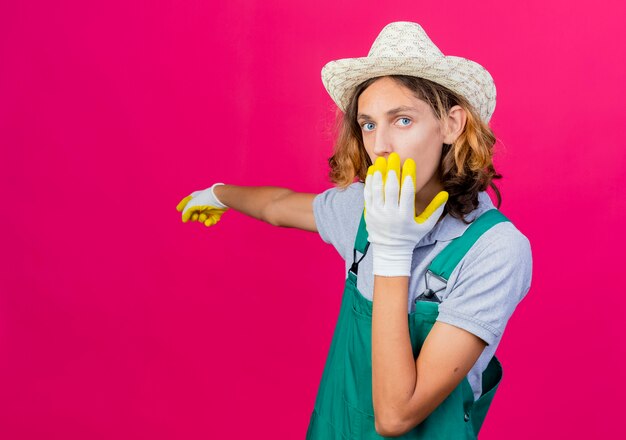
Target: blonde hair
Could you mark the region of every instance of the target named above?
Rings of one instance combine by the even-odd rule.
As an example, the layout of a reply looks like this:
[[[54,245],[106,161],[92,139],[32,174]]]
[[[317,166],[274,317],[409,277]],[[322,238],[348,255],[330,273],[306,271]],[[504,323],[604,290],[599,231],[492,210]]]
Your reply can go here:
[[[478,193],[485,190],[491,185],[498,199],[497,207],[501,206],[501,194],[492,179],[501,179],[501,175],[496,173],[493,163],[493,149],[496,138],[489,126],[482,120],[474,108],[465,98],[441,85],[423,78],[401,75],[389,75],[393,80],[410,90],[420,99],[428,103],[436,118],[443,123],[451,107],[459,104],[467,114],[465,127],[453,144],[444,144],[439,168],[440,178],[445,190],[450,194],[446,209],[451,215],[466,222],[465,216],[478,206]],[[363,144],[361,128],[356,119],[359,95],[369,86],[381,76],[366,80],[357,87],[344,115],[337,109],[335,132],[338,132],[332,155],[328,160],[330,166],[329,179],[340,188],[344,189],[356,180],[364,182],[368,167],[372,164]]]

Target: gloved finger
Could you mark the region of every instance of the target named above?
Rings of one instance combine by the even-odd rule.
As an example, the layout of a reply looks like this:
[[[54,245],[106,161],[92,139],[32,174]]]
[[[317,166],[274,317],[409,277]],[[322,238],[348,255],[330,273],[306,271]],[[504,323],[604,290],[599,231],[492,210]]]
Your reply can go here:
[[[364,211],[366,212],[367,206],[372,206],[372,190],[371,186],[373,181],[374,165],[368,167],[368,169],[365,181],[364,190]]]
[[[188,222],[191,217],[191,213],[192,215],[194,213],[194,209],[198,209],[193,206],[188,206],[183,212],[183,222]]]
[[[212,207],[204,205],[197,205],[195,206],[190,206],[185,210],[183,212],[183,221],[185,222],[189,220],[195,221],[199,219],[203,212],[207,217],[211,211]]]
[[[192,199],[192,195],[187,195],[189,196],[184,197],[177,205],[176,207],[177,211],[182,212],[188,201]]]
[[[374,172],[372,180],[372,206],[384,206],[384,184],[386,177],[387,167],[387,163],[385,157],[378,157],[374,163]]]
[[[210,217],[212,220],[213,224],[215,224],[219,221],[220,221],[222,217],[226,211],[226,209],[221,210],[213,211],[212,211],[210,215]]]
[[[193,206],[193,201],[189,202],[182,212],[182,218],[183,222],[187,222],[190,218],[193,213],[201,208],[197,206]]]
[[[372,202],[371,207],[384,207],[384,190],[383,175],[377,168],[372,178]]]
[[[386,181],[384,185],[385,197],[385,205],[392,208],[397,209],[399,203],[400,191],[399,178],[395,170],[388,170],[387,175]]]
[[[414,193],[416,190],[416,166],[415,162],[412,158],[407,158],[404,163],[402,170],[402,181],[404,186],[405,177],[411,177],[413,185]]]
[[[215,218],[215,217],[212,216],[210,217],[204,221],[204,225],[208,227],[213,225],[218,222],[217,221]]]
[[[200,212],[198,217],[198,221],[204,223],[208,217],[206,211],[201,211],[203,212]]]
[[[410,212],[412,217],[416,218],[415,211],[416,173],[416,165],[414,159],[409,158],[404,161],[402,172],[402,184],[400,192],[400,208],[401,212]]]
[[[423,212],[415,219],[417,223],[422,224],[426,223],[427,221],[432,220],[433,223],[436,222],[441,215],[449,196],[446,191],[442,191],[437,194]]]
[[[182,214],[182,221],[185,223],[189,221],[191,216],[192,215],[194,211],[194,206],[190,207],[185,208],[185,209]]]
[[[212,223],[215,224],[220,221],[223,214],[223,212],[219,212],[219,213],[212,215]]]
[[[429,231],[430,230],[434,227],[438,220],[441,216],[445,207],[445,203],[441,205],[422,223],[418,226],[423,230]]]
[[[397,207],[399,202],[400,192],[400,156],[394,152],[389,155],[387,163],[387,167],[386,178],[384,183],[385,189],[385,203],[391,206]]]
[[[383,186],[386,180],[387,166],[387,162],[385,158],[383,157],[378,157],[375,162],[374,165],[374,172],[379,171],[381,171]]]

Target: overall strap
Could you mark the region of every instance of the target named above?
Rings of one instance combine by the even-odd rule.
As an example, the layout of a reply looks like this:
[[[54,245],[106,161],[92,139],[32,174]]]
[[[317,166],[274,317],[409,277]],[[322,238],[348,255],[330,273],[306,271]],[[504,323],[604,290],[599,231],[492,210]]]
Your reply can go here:
[[[354,277],[358,274],[358,265],[365,255],[370,244],[368,240],[368,237],[365,220],[365,211],[363,211],[360,221],[355,242],[353,252],[353,263],[350,269],[351,274],[348,274]],[[357,261],[357,251],[359,251],[362,255]]]
[[[510,220],[502,214],[499,210],[494,208],[487,211],[474,220],[461,236],[455,239],[435,257],[429,266],[428,270],[434,275],[447,281],[458,264],[473,245],[480,237],[483,233],[496,224]]]
[[[487,211],[474,220],[461,236],[456,238],[442,251],[434,259],[429,266],[428,271],[440,278],[447,281],[458,264],[468,251],[483,233],[496,224],[510,220],[502,214],[499,210],[494,208]],[[353,251],[353,263],[350,271],[356,275],[358,272],[358,264],[364,257],[369,246],[368,236],[366,228],[364,212],[363,211],[360,221]],[[361,258],[357,260],[356,250],[362,254]]]
[[[356,238],[354,248],[360,252],[360,253],[365,254],[369,245],[368,236],[366,228],[365,217],[365,211],[363,211],[360,221]]]

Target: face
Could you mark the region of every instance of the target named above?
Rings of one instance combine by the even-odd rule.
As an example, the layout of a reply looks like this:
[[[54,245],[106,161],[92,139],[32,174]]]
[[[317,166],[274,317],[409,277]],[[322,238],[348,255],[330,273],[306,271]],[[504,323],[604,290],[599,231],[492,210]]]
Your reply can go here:
[[[437,172],[441,158],[443,144],[447,138],[440,127],[440,123],[427,103],[419,99],[408,89],[388,77],[381,77],[366,88],[358,98],[357,121],[360,125],[364,146],[373,164],[378,156],[387,158],[393,151],[399,155],[402,163],[408,158],[412,158],[416,164],[416,180],[417,196],[421,194],[423,198],[434,197],[439,190],[443,189]]]

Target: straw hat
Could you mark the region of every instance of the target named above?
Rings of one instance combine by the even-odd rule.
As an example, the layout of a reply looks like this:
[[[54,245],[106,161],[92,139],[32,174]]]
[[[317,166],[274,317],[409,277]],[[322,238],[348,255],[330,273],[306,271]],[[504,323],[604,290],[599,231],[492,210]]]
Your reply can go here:
[[[345,112],[356,86],[370,78],[394,74],[417,76],[436,82],[465,97],[487,124],[495,110],[496,98],[496,91],[493,79],[486,69],[471,60],[454,56],[445,56],[431,40],[419,24],[410,22],[393,22],[384,27],[372,45],[367,57],[341,59],[328,62],[321,70],[322,81],[330,96],[340,109]]]

